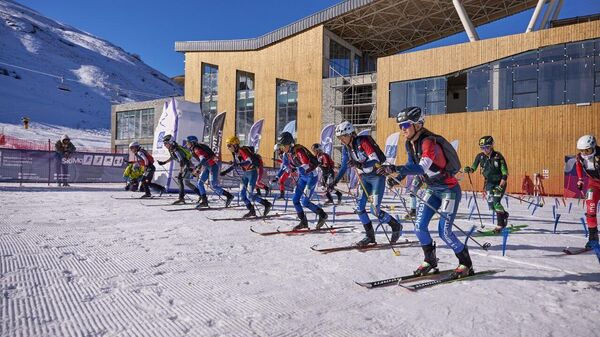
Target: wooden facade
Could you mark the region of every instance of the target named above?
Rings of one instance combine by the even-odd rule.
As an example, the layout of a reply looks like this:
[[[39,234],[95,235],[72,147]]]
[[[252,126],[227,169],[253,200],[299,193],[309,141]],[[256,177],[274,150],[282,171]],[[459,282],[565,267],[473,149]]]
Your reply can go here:
[[[254,122],[264,117],[260,154],[265,158],[271,158],[275,142],[276,98],[276,80],[280,79],[298,82],[298,116],[297,121],[298,141],[303,144],[309,144],[319,141],[321,120],[323,49],[323,26],[317,26],[304,32],[259,50],[253,51],[225,52],[185,52],[185,76],[186,80],[185,99],[194,102],[199,102],[201,98],[201,67],[203,62],[218,66],[218,99],[217,108],[219,112],[226,111],[227,115],[224,130],[224,138],[233,135],[235,131],[236,93],[236,74],[237,70],[253,73],[255,77]],[[229,151],[223,146],[224,159],[230,158]]]
[[[482,135],[492,135],[495,139],[496,147],[506,158],[509,168],[509,192],[520,192],[522,179],[525,174],[542,173],[543,169],[549,169],[549,179],[543,181],[547,194],[563,194],[564,174],[564,156],[576,153],[575,145],[578,138],[586,133],[600,136],[600,102],[585,106],[565,105],[490,111],[456,113],[432,116],[426,119],[426,127],[450,140],[460,140],[459,153],[463,165],[471,164],[479,149],[477,141]],[[380,58],[377,65],[378,80],[377,103],[377,142],[383,145],[388,134],[399,131],[394,118],[389,118],[389,82],[419,79],[450,74],[541,47],[596,38],[600,38],[600,20],[586,23],[491,39]],[[473,183],[479,191],[482,186],[482,180],[479,174],[475,174]],[[405,162],[406,156],[401,145],[397,162]],[[468,179],[462,179],[462,188],[471,190]]]

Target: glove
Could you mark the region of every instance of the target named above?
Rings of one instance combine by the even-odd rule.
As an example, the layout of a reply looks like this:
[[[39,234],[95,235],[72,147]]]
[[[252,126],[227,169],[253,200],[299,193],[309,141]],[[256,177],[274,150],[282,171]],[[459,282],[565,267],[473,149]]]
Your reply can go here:
[[[388,177],[387,182],[388,186],[391,188],[397,185],[399,185],[399,183],[396,179],[392,179],[392,177]]]
[[[354,160],[350,160],[348,164],[351,167],[355,167],[357,169],[362,169],[363,166],[362,163]]]
[[[581,179],[577,181],[577,187],[580,191],[583,190],[584,184],[583,179],[582,181]]]
[[[277,182],[279,178],[277,177],[275,177],[271,179],[271,183],[276,183]]]
[[[464,166],[463,172],[466,173],[472,173],[473,171],[473,170],[470,166],[466,166],[465,168]]]
[[[222,171],[218,174],[221,176],[225,176],[228,172],[224,171]]]
[[[396,167],[393,165],[382,165],[377,169],[376,173],[379,175],[382,175],[387,176],[395,172],[396,171]]]
[[[158,160],[157,163],[162,166],[167,162]]]
[[[492,192],[495,194],[500,194],[504,192],[503,187],[499,186],[497,186],[493,188]]]

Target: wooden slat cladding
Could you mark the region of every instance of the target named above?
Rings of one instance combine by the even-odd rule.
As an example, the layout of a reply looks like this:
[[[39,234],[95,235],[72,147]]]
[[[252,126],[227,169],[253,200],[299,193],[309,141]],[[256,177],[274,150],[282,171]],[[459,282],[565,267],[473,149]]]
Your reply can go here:
[[[254,122],[264,117],[263,134],[259,153],[265,158],[265,164],[269,166],[275,139],[276,100],[276,79],[284,79],[298,82],[298,141],[303,144],[310,144],[319,141],[321,120],[323,47],[323,26],[318,26],[270,46],[256,51],[230,52],[189,52],[185,54],[186,66],[185,100],[200,102],[201,80],[201,63],[217,65],[219,69],[218,78],[218,112],[228,111],[224,129],[224,138],[234,134],[235,126],[236,96],[236,71],[241,70],[255,74],[255,109]],[[228,151],[223,147],[224,159],[230,158]]]
[[[594,103],[588,106],[564,105],[493,111],[456,113],[428,117],[426,121],[427,128],[446,137],[449,141],[457,139],[460,141],[459,154],[464,165],[471,164],[474,157],[479,150],[477,140],[484,135],[492,135],[495,139],[497,149],[504,154],[508,162],[510,174],[509,192],[519,192],[524,174],[542,173],[542,169],[550,169],[550,179],[543,181],[547,193],[554,194],[563,194],[563,184],[564,156],[576,153],[576,141],[581,135],[590,133],[600,137],[600,103]],[[382,58],[378,59],[378,89],[377,104],[378,108],[377,129],[378,143],[383,144],[387,135],[399,130],[394,120],[388,117],[389,105],[389,89],[389,82],[409,80],[445,75],[470,68],[527,51],[550,45],[592,39],[600,37],[600,20],[576,25],[543,30],[531,33],[514,35]],[[477,189],[481,191],[482,181],[478,173],[473,181]],[[399,162],[403,162],[407,159],[404,151],[399,151]],[[469,183],[465,176],[461,184],[463,188],[470,189]]]

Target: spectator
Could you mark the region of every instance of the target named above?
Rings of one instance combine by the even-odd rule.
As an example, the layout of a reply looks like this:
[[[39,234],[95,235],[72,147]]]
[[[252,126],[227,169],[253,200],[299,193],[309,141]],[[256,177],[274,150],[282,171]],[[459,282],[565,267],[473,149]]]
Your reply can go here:
[[[22,117],[22,121],[24,129],[28,129],[29,128],[29,124],[30,120],[28,117]]]
[[[76,148],[71,142],[69,137],[66,134],[61,137],[61,139],[55,143],[55,155],[56,159],[55,164],[56,179],[59,186],[69,186],[68,181],[69,172],[68,171],[68,164],[63,161],[71,157],[76,152]]]

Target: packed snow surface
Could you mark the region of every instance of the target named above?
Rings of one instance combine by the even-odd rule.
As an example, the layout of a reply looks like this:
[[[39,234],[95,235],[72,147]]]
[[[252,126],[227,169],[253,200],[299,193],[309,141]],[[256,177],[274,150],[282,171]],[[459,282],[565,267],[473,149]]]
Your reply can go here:
[[[469,243],[475,270],[500,269],[505,271],[495,275],[442,285],[414,292],[395,286],[369,290],[354,283],[410,274],[423,260],[420,247],[400,248],[400,256],[395,256],[389,249],[364,252],[352,251],[323,254],[311,250],[310,246],[327,247],[351,244],[363,237],[362,227],[354,214],[337,216],[335,225],[353,225],[355,229],[317,234],[260,236],[248,230],[268,231],[291,228],[296,222],[291,203],[285,212],[283,201],[277,201],[273,213],[291,214],[266,221],[212,221],[207,218],[239,217],[246,211],[240,207],[217,211],[164,211],[191,206],[167,206],[174,197],[142,201],[118,198],[139,197],[138,193],[122,191],[122,185],[95,185],[73,184],[69,189],[30,184],[23,186],[5,184],[0,186],[0,289],[0,336],[7,336],[512,336],[599,336],[598,305],[600,286],[600,265],[594,253],[567,256],[562,251],[566,246],[582,247],[586,242],[580,218],[584,216],[583,206],[575,199],[560,200],[557,208],[554,198],[546,198],[546,205],[536,210],[509,198],[510,223],[529,225],[524,230],[509,235],[506,256],[502,256],[502,237],[475,237],[479,241],[493,244],[487,252]],[[454,268],[458,260],[437,236],[436,220],[429,226],[437,243],[441,269]],[[476,217],[468,220],[467,200],[463,197],[457,225],[466,230],[480,222]],[[384,204],[395,206],[391,212],[402,217],[405,213],[397,199],[386,197]],[[404,238],[415,239],[412,224],[405,222]],[[552,205],[561,217],[555,235]],[[352,202],[348,199],[336,212],[352,211]],[[492,228],[490,215],[486,210],[483,220],[487,229]],[[215,195],[209,199],[213,207],[223,204]],[[381,243],[386,240],[380,227],[376,239]],[[328,206],[331,225],[333,208]]]

